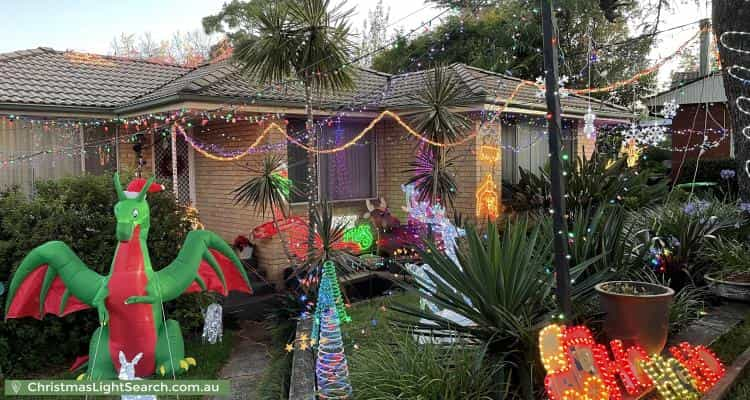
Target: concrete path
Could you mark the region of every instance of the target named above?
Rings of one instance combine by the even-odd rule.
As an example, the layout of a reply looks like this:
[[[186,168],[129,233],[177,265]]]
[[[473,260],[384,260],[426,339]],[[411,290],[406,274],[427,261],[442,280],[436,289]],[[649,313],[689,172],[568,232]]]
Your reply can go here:
[[[231,379],[231,397],[213,397],[211,400],[231,399],[236,400],[249,400],[257,398],[256,389],[270,360],[269,349],[271,341],[269,334],[261,322],[251,321],[242,321],[240,330],[238,334],[238,339],[228,362],[222,370],[219,379]]]
[[[708,345],[712,343],[721,336],[729,331],[744,320],[750,313],[750,304],[738,302],[724,302],[719,305],[707,308],[705,316],[689,325],[668,340],[667,347],[681,342],[686,341],[694,345]]]

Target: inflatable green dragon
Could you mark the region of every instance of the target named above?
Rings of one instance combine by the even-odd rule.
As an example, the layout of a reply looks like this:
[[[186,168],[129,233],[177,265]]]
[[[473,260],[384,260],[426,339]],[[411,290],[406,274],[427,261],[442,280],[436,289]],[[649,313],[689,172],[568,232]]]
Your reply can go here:
[[[162,375],[173,376],[186,371],[196,361],[184,355],[184,343],[178,321],[165,319],[163,304],[189,292],[210,290],[227,296],[229,289],[251,293],[251,288],[243,267],[233,249],[215,233],[202,230],[190,231],[174,262],[159,270],[153,270],[148,252],[147,241],[150,225],[150,210],[146,198],[146,193],[160,191],[162,187],[153,183],[153,179],[136,179],[123,191],[119,177],[115,173],[114,182],[119,201],[115,205],[117,249],[108,274],[104,276],[95,272],[85,265],[66,244],[58,241],[49,242],[32,250],[20,264],[10,283],[5,313],[6,318],[34,317],[41,320],[47,312],[60,316],[91,307],[97,310],[101,325],[94,333],[90,342],[87,370],[79,379],[116,379],[120,368],[119,353],[123,352],[128,360],[142,352],[142,359],[136,366],[136,376],[147,377],[157,372]]]

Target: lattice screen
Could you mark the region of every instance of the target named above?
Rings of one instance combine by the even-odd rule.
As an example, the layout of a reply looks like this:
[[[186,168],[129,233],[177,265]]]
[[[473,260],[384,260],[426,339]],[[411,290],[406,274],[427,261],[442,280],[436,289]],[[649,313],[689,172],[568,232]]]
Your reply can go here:
[[[154,142],[154,152],[156,176],[159,182],[163,183],[168,191],[173,191],[173,182],[171,136],[167,133],[166,135],[156,134]],[[182,137],[178,135],[176,148],[177,158],[177,171],[178,203],[186,205],[191,203],[190,192],[189,161],[189,146]]]

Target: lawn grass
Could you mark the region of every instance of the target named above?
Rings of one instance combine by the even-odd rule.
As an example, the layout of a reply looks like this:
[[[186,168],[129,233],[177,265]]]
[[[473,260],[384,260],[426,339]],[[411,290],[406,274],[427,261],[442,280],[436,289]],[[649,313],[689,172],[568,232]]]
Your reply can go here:
[[[200,337],[185,340],[186,356],[195,358],[197,365],[191,368],[184,374],[177,377],[178,380],[202,380],[217,379],[222,368],[229,358],[236,339],[236,331],[225,331],[222,342],[214,344],[203,343]],[[64,366],[58,369],[44,373],[40,373],[23,379],[39,379],[74,380],[81,372],[70,373]],[[52,396],[43,398],[64,400],[71,399],[80,399],[81,396]],[[179,399],[202,399],[202,396],[180,396]],[[158,399],[176,399],[176,396],[159,396]],[[99,399],[120,399],[120,395],[115,397],[95,397]],[[0,381],[0,394],[4,393],[4,382]],[[161,377],[153,377],[149,379],[158,379]]]
[[[407,319],[405,315],[397,313],[390,308],[393,304],[407,304],[414,305],[418,304],[418,295],[411,293],[398,292],[391,296],[379,297],[355,303],[347,310],[353,321],[340,325],[343,334],[346,352],[354,351],[374,341],[386,340],[391,331],[390,322],[395,319]]]
[[[743,352],[750,346],[750,317],[718,339],[711,347],[726,366],[728,366]],[[726,399],[737,400],[750,400],[750,368],[746,368],[737,379],[732,389],[725,397]]]

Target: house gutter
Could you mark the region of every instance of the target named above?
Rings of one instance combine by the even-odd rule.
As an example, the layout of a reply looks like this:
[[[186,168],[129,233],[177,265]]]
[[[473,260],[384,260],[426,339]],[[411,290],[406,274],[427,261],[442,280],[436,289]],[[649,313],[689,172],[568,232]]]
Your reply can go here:
[[[119,108],[115,110],[118,116],[123,117],[135,116],[167,111],[183,108],[195,108],[209,110],[217,109],[221,106],[233,106],[242,111],[264,113],[280,113],[294,115],[306,115],[304,105],[299,103],[268,101],[248,104],[248,98],[240,98],[213,96],[206,96],[186,94],[179,94]],[[344,116],[374,117],[380,113],[379,111],[353,112],[341,111]],[[318,110],[315,115],[335,115],[330,112],[322,112]]]
[[[524,108],[511,107],[515,103],[493,97],[487,97],[486,102],[485,109],[495,111],[503,110],[507,112],[520,114],[546,116],[547,112],[546,108],[544,104],[519,104],[517,105],[526,107]],[[597,117],[605,117],[609,120],[620,122],[628,122],[630,119],[630,115],[623,111],[623,114],[598,110],[592,110],[596,113]],[[560,115],[565,118],[570,118],[579,119],[583,118],[584,113],[564,113]],[[506,104],[510,105],[506,108]]]
[[[99,119],[113,119],[116,115],[113,109],[109,109],[101,107],[64,106],[56,105],[7,103],[0,103],[0,114],[20,114],[26,116],[53,117],[76,118]]]

